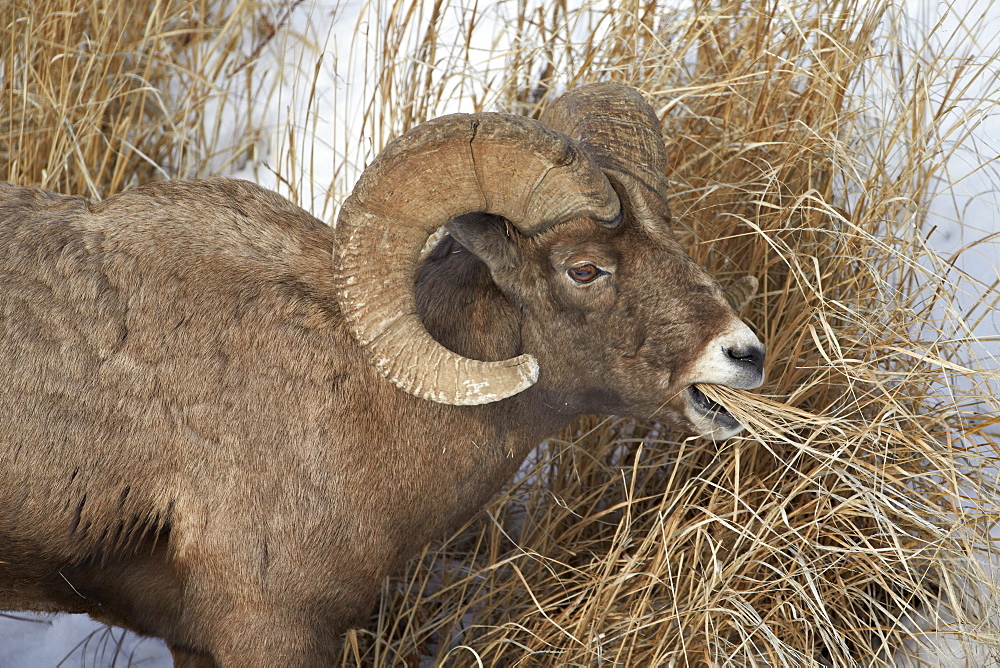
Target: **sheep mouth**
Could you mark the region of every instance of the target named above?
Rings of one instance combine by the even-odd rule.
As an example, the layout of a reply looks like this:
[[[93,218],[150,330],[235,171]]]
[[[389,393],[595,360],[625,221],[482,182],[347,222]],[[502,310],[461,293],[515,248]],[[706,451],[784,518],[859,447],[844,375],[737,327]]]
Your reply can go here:
[[[724,406],[712,400],[702,392],[695,385],[691,385],[685,391],[686,398],[689,404],[696,413],[727,429],[737,429],[743,426]]]

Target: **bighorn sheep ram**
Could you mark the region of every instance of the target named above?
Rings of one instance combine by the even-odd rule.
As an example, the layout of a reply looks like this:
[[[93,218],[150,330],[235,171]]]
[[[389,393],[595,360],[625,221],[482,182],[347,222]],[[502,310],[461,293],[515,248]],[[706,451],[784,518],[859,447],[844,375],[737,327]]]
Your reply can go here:
[[[392,142],[365,171],[332,229],[277,195],[246,182],[222,179],[153,183],[99,202],[6,184],[0,192],[0,609],[85,612],[101,620],[166,639],[177,664],[232,666],[332,665],[343,631],[366,617],[385,574],[426,542],[474,513],[509,479],[534,445],[583,413],[607,413],[648,418],[703,435],[726,438],[741,426],[691,385],[700,382],[754,389],[762,383],[764,347],[732,309],[719,285],[687,256],[672,235],[665,198],[665,149],[656,115],[636,91],[614,83],[573,90],[555,101],[541,122],[506,114],[453,115],[426,122]],[[445,223],[450,234],[423,258],[420,252],[430,234]]]

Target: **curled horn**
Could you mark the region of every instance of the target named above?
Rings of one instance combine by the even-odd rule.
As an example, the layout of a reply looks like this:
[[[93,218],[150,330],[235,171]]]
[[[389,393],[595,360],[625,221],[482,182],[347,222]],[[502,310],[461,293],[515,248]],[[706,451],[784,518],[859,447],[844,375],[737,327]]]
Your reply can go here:
[[[605,82],[580,87],[566,93],[553,102],[542,116],[542,121],[578,142],[604,171],[621,181],[627,182],[638,181],[662,201],[667,189],[665,174],[667,155],[658,118],[653,110],[637,90],[617,82]]]
[[[375,366],[400,389],[422,398],[453,405],[474,405],[497,401],[526,389],[538,379],[538,364],[530,354],[492,363],[461,357],[442,346],[426,331],[417,313],[413,289],[416,264],[422,247],[429,235],[449,220],[466,213],[485,212],[503,216],[524,234],[533,234],[570,219],[585,216],[609,223],[620,215],[620,203],[610,183],[588,154],[564,135],[537,121],[509,114],[455,114],[426,122],[391,142],[367,168],[341,209],[336,227],[335,282],[337,298],[356,339],[365,348]]]

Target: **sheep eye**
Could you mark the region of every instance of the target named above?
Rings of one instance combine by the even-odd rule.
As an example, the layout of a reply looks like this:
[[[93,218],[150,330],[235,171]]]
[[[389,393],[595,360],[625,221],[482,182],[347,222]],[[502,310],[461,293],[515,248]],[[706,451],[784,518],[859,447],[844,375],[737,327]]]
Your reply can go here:
[[[593,264],[588,263],[571,268],[566,272],[570,278],[579,283],[587,283],[597,278],[605,272]]]

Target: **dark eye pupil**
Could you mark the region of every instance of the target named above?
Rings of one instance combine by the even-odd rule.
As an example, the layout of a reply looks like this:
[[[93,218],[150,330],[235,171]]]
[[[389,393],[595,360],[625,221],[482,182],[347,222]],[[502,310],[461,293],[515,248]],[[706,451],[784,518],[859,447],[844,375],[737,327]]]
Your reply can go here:
[[[570,277],[579,282],[588,282],[599,276],[599,269],[595,266],[591,264],[586,264],[569,270]]]

